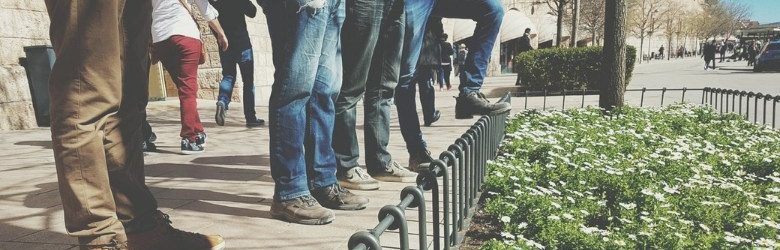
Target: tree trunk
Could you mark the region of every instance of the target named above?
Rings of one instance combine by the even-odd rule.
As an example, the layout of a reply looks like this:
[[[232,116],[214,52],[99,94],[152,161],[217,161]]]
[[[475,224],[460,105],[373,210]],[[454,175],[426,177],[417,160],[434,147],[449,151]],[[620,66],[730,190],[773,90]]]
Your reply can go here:
[[[591,45],[594,46],[596,45],[596,29],[593,29],[592,33],[591,31],[591,37],[592,41]]]
[[[611,110],[616,107],[622,107],[624,102],[625,85],[626,77],[626,30],[625,32],[626,7],[625,0],[609,0],[605,2],[605,31],[603,52],[604,56],[604,61],[602,71],[602,76],[599,105],[606,110]]]
[[[644,46],[643,48],[644,40],[644,35],[640,35],[640,49],[639,53],[640,61],[639,59],[640,64],[643,63],[644,57]],[[605,35],[605,40],[606,38],[606,33]],[[605,27],[606,29],[606,24]],[[606,42],[605,43],[606,45]]]
[[[561,46],[562,39],[563,25],[564,4],[563,0],[561,0],[558,5],[557,16],[556,45],[554,46],[559,47]]]
[[[570,45],[572,48],[577,47],[577,35],[579,19],[579,14],[580,0],[573,0],[573,9],[572,24],[571,39]]]

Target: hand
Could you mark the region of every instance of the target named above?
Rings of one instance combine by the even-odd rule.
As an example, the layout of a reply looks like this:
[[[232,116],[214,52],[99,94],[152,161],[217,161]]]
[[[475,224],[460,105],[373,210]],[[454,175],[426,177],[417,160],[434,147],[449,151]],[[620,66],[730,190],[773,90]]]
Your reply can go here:
[[[223,35],[219,35],[215,38],[217,38],[217,42],[219,46],[222,51],[227,51],[229,44],[227,38]]]

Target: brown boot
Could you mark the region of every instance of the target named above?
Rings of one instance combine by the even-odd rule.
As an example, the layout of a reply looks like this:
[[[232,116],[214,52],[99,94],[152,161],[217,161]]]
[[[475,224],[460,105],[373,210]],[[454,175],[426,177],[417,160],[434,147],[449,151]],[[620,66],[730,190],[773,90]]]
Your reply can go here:
[[[225,245],[224,239],[218,235],[206,235],[179,230],[171,226],[171,222],[168,215],[157,210],[156,219],[157,225],[152,229],[144,232],[132,233],[127,233],[128,241],[128,248],[132,250],[220,250],[224,249]]]

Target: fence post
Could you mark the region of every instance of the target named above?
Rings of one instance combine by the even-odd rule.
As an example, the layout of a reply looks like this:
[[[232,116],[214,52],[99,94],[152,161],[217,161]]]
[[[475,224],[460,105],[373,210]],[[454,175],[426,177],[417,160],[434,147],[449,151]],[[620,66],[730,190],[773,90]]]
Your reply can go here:
[[[414,186],[406,186],[401,192],[401,199],[403,199],[409,195],[412,195],[414,198],[412,202],[409,206],[409,208],[418,208],[419,233],[418,237],[420,246],[419,247],[420,250],[427,250],[427,213],[425,201],[422,189],[418,187]]]

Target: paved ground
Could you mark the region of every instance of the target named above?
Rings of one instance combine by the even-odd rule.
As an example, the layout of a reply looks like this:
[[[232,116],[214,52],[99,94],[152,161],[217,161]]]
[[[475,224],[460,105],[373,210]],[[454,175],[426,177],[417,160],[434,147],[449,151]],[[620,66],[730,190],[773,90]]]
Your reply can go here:
[[[387,204],[397,204],[400,189],[407,185],[384,183],[379,191],[357,192],[371,198],[370,206],[365,210],[354,212],[337,212],[336,222],[325,226],[306,226],[291,224],[271,219],[269,213],[273,187],[269,169],[267,128],[247,129],[241,123],[238,104],[229,115],[229,126],[217,127],[213,121],[213,101],[200,101],[201,116],[209,134],[208,151],[200,155],[190,156],[178,155],[178,111],[176,101],[150,103],[150,120],[158,135],[161,152],[146,156],[147,182],[158,199],[162,210],[171,215],[175,226],[183,229],[207,233],[219,233],[226,237],[229,249],[345,249],[348,236],[357,231],[372,228],[377,222],[376,216],[378,209]],[[0,132],[0,223],[0,249],[73,249],[74,240],[65,233],[52,156],[49,130],[45,129]],[[697,59],[664,62],[656,61],[638,66],[630,88],[683,87],[695,88],[708,86],[741,89],[776,94],[780,94],[779,73],[753,73],[741,63],[722,63],[721,70],[705,72]],[[454,91],[437,93],[437,104],[443,113],[443,119],[433,126],[423,129],[432,152],[441,152],[475,120],[453,120]],[[408,157],[394,117],[390,149],[397,161],[405,163]],[[498,94],[514,84],[514,76],[489,78],[485,92]],[[528,99],[528,106],[536,108],[547,107],[560,108],[561,98],[545,100],[537,97]],[[382,242],[389,249],[398,248],[397,235],[389,231]],[[566,100],[566,107],[580,105],[581,99],[569,96]],[[525,98],[514,98],[515,112],[525,106]],[[410,242],[417,242],[417,228],[412,224]],[[586,96],[585,105],[597,104],[596,96]],[[626,100],[637,105],[640,96],[629,94]],[[648,96],[645,102],[660,101],[660,96]],[[416,211],[409,211],[407,215],[412,221],[416,221]],[[268,108],[261,105],[257,110],[264,115]],[[696,101],[696,94],[689,94],[688,101]],[[665,101],[672,102],[675,97],[666,96]]]

